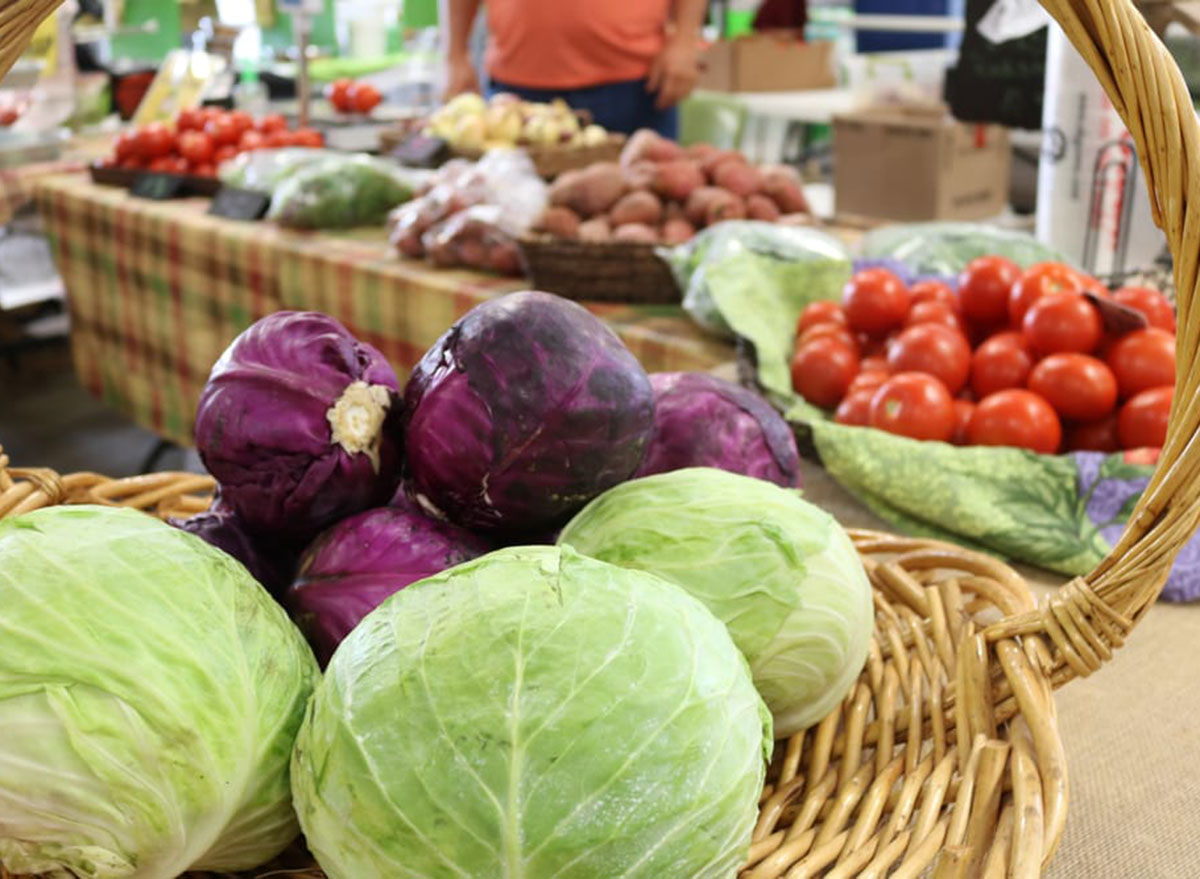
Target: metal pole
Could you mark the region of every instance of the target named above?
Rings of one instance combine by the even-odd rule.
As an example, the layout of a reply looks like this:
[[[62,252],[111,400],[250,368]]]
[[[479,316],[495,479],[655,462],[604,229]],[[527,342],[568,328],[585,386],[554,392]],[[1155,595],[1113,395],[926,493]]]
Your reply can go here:
[[[298,40],[299,63],[298,90],[298,127],[307,127],[309,123],[309,106],[311,89],[308,62],[309,32],[309,19],[307,13],[299,12],[295,15],[293,23]]]

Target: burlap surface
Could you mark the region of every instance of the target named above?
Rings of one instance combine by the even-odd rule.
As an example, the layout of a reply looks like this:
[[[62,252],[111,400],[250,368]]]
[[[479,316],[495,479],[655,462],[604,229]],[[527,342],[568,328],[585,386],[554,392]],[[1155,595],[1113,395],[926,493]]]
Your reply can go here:
[[[1043,879],[1197,879],[1200,875],[1200,605],[1156,605],[1110,664],[1089,679],[1072,681],[1057,694],[1061,733],[1068,758],[1070,789],[1069,817],[1063,840]],[[806,461],[803,486],[807,497],[833,514],[846,526],[892,530],[842,489],[826,472]],[[1042,592],[1062,583],[1061,578],[1032,569],[1019,569]]]

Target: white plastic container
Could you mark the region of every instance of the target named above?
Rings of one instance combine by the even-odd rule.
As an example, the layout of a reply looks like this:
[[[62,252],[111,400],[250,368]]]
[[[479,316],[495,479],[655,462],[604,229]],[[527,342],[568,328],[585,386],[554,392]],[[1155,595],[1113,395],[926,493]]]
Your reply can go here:
[[[1089,66],[1070,44],[1058,24],[1049,25],[1043,122],[1044,140],[1040,161],[1036,220],[1037,238],[1057,249],[1083,269],[1101,277],[1150,267],[1165,247],[1165,236],[1153,223],[1146,181],[1131,137]]]

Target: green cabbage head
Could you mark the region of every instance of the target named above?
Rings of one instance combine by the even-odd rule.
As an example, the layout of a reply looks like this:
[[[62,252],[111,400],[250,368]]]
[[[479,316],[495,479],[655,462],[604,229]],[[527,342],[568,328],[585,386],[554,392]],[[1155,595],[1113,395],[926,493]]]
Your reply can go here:
[[[690,468],[623,483],[596,498],[563,529],[558,542],[584,554],[617,565],[651,572],[683,587],[722,620],[749,663],[757,687],[774,716],[776,734],[784,738],[819,721],[846,696],[865,663],[873,628],[873,599],[863,567],[850,538],[831,516],[801,498],[800,493],[757,479],[708,468]]]
[[[297,743],[292,772],[296,805],[310,848],[331,879],[464,877],[470,879],[730,879],[744,860],[756,814],[771,736],[769,714],[755,691],[745,664],[720,622],[681,589],[650,575],[611,566],[553,546],[503,549],[403,589],[374,611],[342,642],[316,692]]]
[[[199,539],[138,512],[104,507],[72,506],[51,508],[0,521],[0,861],[11,873],[67,875],[89,879],[172,879],[190,868],[219,871],[255,868],[278,854],[298,834],[289,792],[288,761],[305,705],[319,674],[311,652],[287,617],[238,562]]]

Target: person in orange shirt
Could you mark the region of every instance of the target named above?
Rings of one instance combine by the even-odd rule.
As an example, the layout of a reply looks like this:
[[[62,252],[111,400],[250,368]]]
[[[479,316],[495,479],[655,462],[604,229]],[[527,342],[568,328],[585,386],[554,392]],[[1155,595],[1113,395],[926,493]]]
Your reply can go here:
[[[648,127],[670,138],[678,134],[678,103],[691,92],[699,76],[700,29],[707,10],[707,0],[486,0],[490,42],[485,60],[490,93],[513,93],[528,101],[544,102],[561,97],[573,108],[590,111],[593,121],[611,131],[628,133]],[[470,31],[482,0],[443,0],[443,18],[447,40],[447,96],[480,89],[468,49]]]

